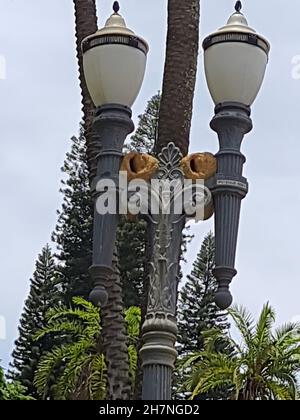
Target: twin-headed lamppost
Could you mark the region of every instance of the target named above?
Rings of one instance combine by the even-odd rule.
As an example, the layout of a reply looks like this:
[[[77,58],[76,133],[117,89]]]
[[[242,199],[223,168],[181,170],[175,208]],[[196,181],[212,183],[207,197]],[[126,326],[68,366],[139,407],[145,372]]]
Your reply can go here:
[[[260,89],[268,61],[269,43],[248,26],[246,19],[240,11],[242,5],[237,1],[235,12],[226,25],[205,39],[203,43],[206,80],[216,108],[210,127],[218,134],[220,150],[215,157],[209,154],[199,154],[183,157],[173,143],[163,149],[157,159],[144,155],[142,160],[135,153],[124,157],[122,151],[126,136],[134,130],[130,108],[138,95],[144,77],[148,48],[147,42],[129,30],[119,13],[119,4],[114,2],[114,13],[107,21],[105,27],[84,40],[82,45],[85,77],[90,94],[97,108],[94,125],[101,149],[97,159],[97,175],[93,184],[95,197],[102,195],[97,189],[98,182],[105,179],[112,181],[115,189],[119,189],[119,174],[120,168],[128,173],[129,179],[141,177],[150,182],[151,178],[168,181],[189,179],[194,181],[202,178],[205,182],[201,190],[202,197],[201,201],[204,211],[203,220],[212,215],[211,207],[213,202],[215,217],[216,266],[215,273],[219,286],[216,296],[216,302],[220,308],[227,308],[233,301],[228,287],[236,274],[235,261],[241,201],[247,194],[248,184],[242,173],[245,159],[240,150],[244,135],[251,130],[250,108]],[[147,316],[143,328],[143,346],[141,350],[144,374],[143,399],[154,400],[171,399],[171,381],[176,355],[175,344],[177,331],[176,320],[176,306],[178,263],[180,255],[181,234],[187,217],[183,209],[180,215],[171,210],[170,214],[159,213],[154,215],[149,212],[148,217],[152,234],[151,243],[152,252]],[[93,264],[90,270],[94,281],[94,287],[90,297],[95,304],[102,306],[106,304],[107,298],[106,283],[112,272],[112,260],[119,214],[100,214],[95,204],[93,250]]]

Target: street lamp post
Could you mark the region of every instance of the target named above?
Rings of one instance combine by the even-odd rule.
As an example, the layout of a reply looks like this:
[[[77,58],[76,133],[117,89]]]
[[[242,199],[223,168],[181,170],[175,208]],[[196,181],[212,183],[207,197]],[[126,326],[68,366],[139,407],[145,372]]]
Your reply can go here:
[[[100,143],[100,152],[97,158],[97,175],[93,181],[92,188],[95,199],[95,204],[93,238],[93,264],[90,271],[94,284],[90,297],[93,303],[99,306],[104,306],[108,298],[106,288],[107,281],[112,273],[112,261],[119,215],[118,207],[113,211],[103,214],[97,210],[97,200],[103,191],[98,191],[97,185],[103,180],[106,184],[110,180],[116,193],[118,189],[119,172],[123,156],[122,151],[126,136],[134,130],[134,125],[131,119],[131,108],[140,90],[144,76],[148,49],[148,44],[143,39],[127,28],[124,20],[119,13],[119,5],[116,1],[113,6],[114,12],[107,21],[105,27],[83,40],[82,47],[84,72],[88,89],[92,99],[97,109],[94,124],[97,139]]]
[[[215,103],[215,115],[211,122],[211,128],[217,132],[219,140],[219,151],[216,155],[216,167],[214,172],[214,160],[209,156],[210,165],[205,167],[206,159],[202,158],[199,166],[195,161],[196,157],[192,155],[182,159],[172,142],[164,149],[159,157],[159,165],[160,171],[166,179],[171,179],[175,170],[177,178],[197,178],[195,172],[197,167],[213,196],[215,219],[216,266],[214,272],[219,285],[216,295],[216,303],[223,310],[232,304],[232,297],[229,291],[229,285],[236,273],[235,260],[241,203],[248,191],[248,182],[243,176],[243,167],[245,159],[241,152],[242,139],[252,128],[252,122],[250,118],[250,106],[254,101],[262,84],[268,60],[269,43],[248,26],[247,20],[241,12],[241,2],[237,2],[235,12],[229,19],[227,25],[208,37],[203,41],[206,78],[211,95]],[[171,400],[171,380],[176,354],[175,345],[177,332],[176,323],[176,309],[177,279],[180,239],[186,216],[185,212],[177,216],[171,211],[168,217],[160,215],[156,218],[152,217],[151,224],[153,228],[153,253],[151,263],[150,284],[146,319],[142,329],[144,345],[141,350],[144,372],[143,399],[156,400]],[[203,189],[203,197],[208,194]],[[209,199],[206,203],[209,209]]]
[[[205,67],[205,71],[208,87],[215,104],[215,115],[210,124],[212,129],[217,132],[219,141],[219,151],[216,156],[217,160],[217,173],[211,190],[214,198],[215,222],[216,266],[214,272],[219,285],[216,295],[216,303],[220,308],[225,309],[232,303],[232,298],[229,288],[230,283],[237,272],[235,268],[235,262],[241,202],[248,192],[248,182],[243,176],[243,165],[246,159],[241,152],[241,145],[244,135],[252,129],[252,122],[250,118],[250,108],[256,97],[262,84],[267,64],[270,47],[268,41],[249,27],[246,18],[241,12],[241,2],[238,0],[235,7],[236,11],[229,19],[226,25],[205,39],[203,43]]]
[[[119,190],[119,170],[126,171],[129,179],[142,179],[150,184],[151,180],[162,181],[164,186],[177,181],[183,187],[157,191],[147,188],[146,201],[141,189],[139,200],[149,211],[149,190],[159,203],[159,212],[148,211],[146,216],[150,225],[152,254],[150,262],[150,280],[147,312],[145,322],[142,327],[143,343],[141,354],[144,375],[143,386],[143,400],[171,400],[171,380],[177,354],[175,347],[177,331],[176,317],[177,281],[182,233],[187,216],[203,220],[215,215],[216,268],[215,273],[219,286],[216,296],[216,302],[220,308],[227,308],[233,301],[228,287],[236,273],[235,260],[241,203],[248,191],[248,182],[243,176],[244,157],[241,152],[241,145],[244,135],[251,130],[250,107],[254,101],[262,84],[268,60],[270,44],[249,26],[241,11],[241,2],[237,2],[235,11],[226,25],[205,39],[203,43],[206,78],[211,95],[215,103],[215,115],[211,122],[211,127],[218,135],[220,147],[216,157],[208,153],[196,154],[184,157],[173,143],[164,148],[157,158],[132,152],[123,158],[122,150],[126,136],[134,130],[130,108],[137,96],[143,80],[148,49],[147,43],[127,28],[123,19],[119,14],[118,2],[114,2],[114,13],[107,21],[105,27],[83,41],[83,61],[87,86],[97,109],[95,120],[95,128],[101,147],[97,160],[97,175],[93,183],[94,197],[102,197],[96,186],[103,180],[111,181],[110,190]],[[106,284],[112,272],[112,259],[120,210],[103,213],[98,211],[96,199],[94,221],[93,264],[90,270],[95,284],[90,298],[96,305],[104,306],[107,300]],[[187,179],[192,182],[192,196],[175,211],[178,197],[186,188],[183,182]],[[197,205],[204,213],[199,216]],[[196,213],[186,212],[189,207]],[[126,192],[131,193],[129,186]]]

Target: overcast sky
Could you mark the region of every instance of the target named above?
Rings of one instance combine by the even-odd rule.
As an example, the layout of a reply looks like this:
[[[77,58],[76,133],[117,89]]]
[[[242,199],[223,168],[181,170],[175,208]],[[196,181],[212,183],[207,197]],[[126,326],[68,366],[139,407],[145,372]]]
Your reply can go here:
[[[77,77],[77,63],[75,57],[73,2],[69,0],[0,0],[0,189],[1,193],[0,224],[1,239],[0,266],[0,359],[7,365],[24,300],[28,294],[29,284],[37,255],[49,240],[56,221],[56,210],[60,205],[59,182],[61,177],[60,168],[70,145],[70,137],[77,134],[81,117],[80,94]],[[292,0],[287,8],[283,1],[244,0],[243,10],[251,26],[268,38],[272,47],[270,60],[263,88],[253,107],[254,130],[244,139],[243,152],[247,158],[244,172],[250,182],[250,192],[243,202],[236,267],[239,271],[232,288],[236,302],[245,305],[256,315],[267,300],[276,308],[280,324],[300,315],[299,291],[300,189],[299,185],[300,113],[300,73],[295,66],[300,54],[300,33],[299,29],[300,1]],[[164,61],[166,26],[166,0],[121,0],[121,11],[128,25],[149,42],[150,50],[146,76],[141,92],[133,110],[135,117],[142,112],[148,99],[161,88]],[[201,50],[191,140],[191,151],[217,151],[217,137],[209,128],[209,122],[213,114],[213,106],[205,83]],[[201,0],[201,38],[223,25],[233,10],[234,0]],[[189,263],[184,269],[188,273],[206,232],[214,227],[211,220],[193,227],[196,236],[190,247],[188,255]],[[99,26],[103,25],[111,10],[112,0],[98,0]]]

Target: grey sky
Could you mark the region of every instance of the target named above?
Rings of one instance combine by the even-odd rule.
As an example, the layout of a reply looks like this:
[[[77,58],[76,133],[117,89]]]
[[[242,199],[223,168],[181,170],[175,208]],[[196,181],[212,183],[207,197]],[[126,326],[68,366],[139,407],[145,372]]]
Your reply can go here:
[[[0,327],[2,315],[6,321],[6,340],[0,335],[0,357],[6,366],[16,333],[17,324],[28,289],[37,254],[48,240],[56,222],[56,209],[60,206],[59,181],[61,177],[60,169],[72,135],[77,133],[81,116],[74,37],[73,1],[66,0],[0,0],[0,55],[6,59],[6,80],[0,80],[1,99],[0,104],[0,188],[2,197],[0,211],[1,252],[0,277]],[[299,294],[299,271],[300,197],[298,163],[299,149],[300,81],[292,78],[292,58],[300,53],[300,36],[299,29],[300,3],[294,0],[287,8],[283,1],[244,0],[244,11],[251,26],[268,38],[272,46],[270,61],[262,90],[253,107],[254,130],[244,140],[243,151],[247,157],[245,173],[250,183],[250,193],[243,202],[237,261],[238,274],[232,287],[236,301],[246,306],[256,315],[263,304],[268,300],[276,307],[279,322],[287,321],[300,313]],[[121,11],[128,25],[149,42],[150,50],[147,72],[141,93],[133,109],[135,117],[142,112],[148,99],[161,88],[166,34],[166,0],[121,0]],[[201,50],[192,130],[191,151],[217,151],[217,138],[208,125],[213,113],[213,106],[205,84]],[[201,38],[223,25],[233,10],[234,0],[201,0]],[[189,263],[184,269],[189,270],[205,233],[214,226],[211,221],[192,227],[196,236],[188,253]],[[111,9],[112,0],[98,0],[99,25],[102,26]]]

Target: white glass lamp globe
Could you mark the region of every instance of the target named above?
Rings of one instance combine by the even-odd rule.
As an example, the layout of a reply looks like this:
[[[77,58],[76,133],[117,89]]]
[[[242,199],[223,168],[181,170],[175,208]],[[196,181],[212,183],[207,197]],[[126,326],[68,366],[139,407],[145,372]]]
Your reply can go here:
[[[241,103],[247,106],[251,106],[257,96],[262,84],[267,66],[270,47],[269,42],[249,27],[246,18],[240,11],[236,11],[229,19],[226,25],[208,37],[203,41],[205,74],[209,90],[213,100],[216,105],[226,102],[236,102]]]
[[[137,97],[141,87],[144,77],[148,52],[149,48],[147,42],[134,34],[134,32],[127,28],[124,20],[118,12],[118,7],[107,21],[105,27],[99,30],[94,34],[84,39],[82,43],[84,73],[88,90],[95,105],[97,107],[107,104],[117,104],[131,107]]]

